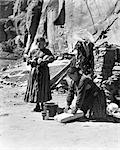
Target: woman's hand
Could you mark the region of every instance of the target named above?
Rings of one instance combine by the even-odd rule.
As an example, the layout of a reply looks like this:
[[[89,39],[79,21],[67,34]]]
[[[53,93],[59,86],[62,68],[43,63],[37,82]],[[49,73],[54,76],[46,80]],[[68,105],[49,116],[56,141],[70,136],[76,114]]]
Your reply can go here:
[[[42,60],[43,62],[42,58],[38,58],[37,63],[40,64],[41,64]]]
[[[28,58],[29,57],[28,54],[24,54],[24,58]]]
[[[78,109],[76,108],[77,107],[73,108],[71,112],[72,114],[76,114]]]
[[[36,65],[37,65],[35,60],[31,60],[30,63],[32,67],[36,67]]]
[[[64,110],[65,113],[67,113],[70,108],[71,107],[67,105]]]
[[[28,54],[24,54],[23,57],[23,61],[26,62],[28,60],[29,56]]]

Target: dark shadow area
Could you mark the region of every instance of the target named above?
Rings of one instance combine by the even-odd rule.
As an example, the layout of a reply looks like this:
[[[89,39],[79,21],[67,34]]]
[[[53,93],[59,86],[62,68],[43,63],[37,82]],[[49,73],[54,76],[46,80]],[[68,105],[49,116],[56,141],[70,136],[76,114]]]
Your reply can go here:
[[[65,107],[61,108],[62,107],[58,107],[57,110],[57,114],[65,113],[64,112]]]

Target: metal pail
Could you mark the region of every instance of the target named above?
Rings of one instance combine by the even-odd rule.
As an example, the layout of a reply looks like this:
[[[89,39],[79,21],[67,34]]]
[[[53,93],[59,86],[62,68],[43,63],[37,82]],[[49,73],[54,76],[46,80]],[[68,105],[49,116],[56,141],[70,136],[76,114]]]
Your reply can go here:
[[[49,117],[54,117],[55,116],[57,111],[58,105],[52,102],[50,103],[51,102],[47,103],[49,102],[45,103],[44,104],[44,109],[45,111],[49,110]]]

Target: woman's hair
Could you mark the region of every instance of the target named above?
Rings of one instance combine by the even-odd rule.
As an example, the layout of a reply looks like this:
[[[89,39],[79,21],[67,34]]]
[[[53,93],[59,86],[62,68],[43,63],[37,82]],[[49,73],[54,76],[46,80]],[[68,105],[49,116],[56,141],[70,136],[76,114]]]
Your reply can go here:
[[[45,38],[43,37],[39,37],[36,39],[36,43],[41,42],[41,41],[46,42]]]
[[[76,72],[79,73],[79,69],[75,67],[70,67],[67,72],[68,75],[73,74]]]
[[[83,45],[84,43],[80,41],[77,41],[77,42],[74,49],[77,49],[79,54],[80,51],[85,58],[86,58],[86,53],[85,49]]]

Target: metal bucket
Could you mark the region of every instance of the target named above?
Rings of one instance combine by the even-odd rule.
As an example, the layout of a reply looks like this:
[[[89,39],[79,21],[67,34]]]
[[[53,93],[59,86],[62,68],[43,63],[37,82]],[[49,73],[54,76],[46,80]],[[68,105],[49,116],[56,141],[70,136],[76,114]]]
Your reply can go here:
[[[48,109],[49,113],[49,117],[54,117],[56,115],[57,111],[58,105],[52,102],[50,103],[51,102],[47,103],[49,102],[45,103],[44,104],[44,111],[47,111]]]

